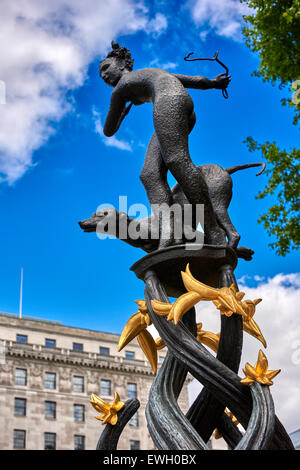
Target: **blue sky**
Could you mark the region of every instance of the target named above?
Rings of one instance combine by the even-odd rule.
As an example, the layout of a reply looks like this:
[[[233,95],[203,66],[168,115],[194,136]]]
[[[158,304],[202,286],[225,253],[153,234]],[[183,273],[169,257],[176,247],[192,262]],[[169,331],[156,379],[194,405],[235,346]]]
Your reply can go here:
[[[249,154],[243,141],[249,134],[260,142],[275,140],[282,147],[288,149],[297,144],[298,131],[292,124],[292,111],[280,105],[280,99],[288,94],[250,75],[258,66],[258,58],[244,45],[240,32],[243,23],[239,3],[231,0],[217,23],[217,13],[222,1],[175,2],[136,2],[127,0],[122,3],[122,16],[119,11],[121,3],[116,0],[90,10],[87,4],[83,14],[78,3],[56,1],[46,7],[32,0],[20,21],[17,2],[8,3],[4,14],[16,30],[12,41],[9,29],[4,29],[3,35],[7,34],[6,46],[2,43],[4,63],[1,79],[5,80],[7,89],[7,103],[1,106],[0,152],[1,248],[0,279],[0,311],[18,313],[20,268],[24,269],[23,315],[60,321],[69,325],[119,333],[128,318],[135,310],[134,299],[143,298],[144,286],[129,269],[144,253],[117,240],[99,240],[96,235],[81,232],[77,222],[90,216],[99,204],[108,203],[118,207],[118,196],[127,195],[129,204],[140,203],[148,204],[139,176],[148,142],[153,132],[152,104],[132,108],[114,140],[109,141],[97,132],[96,121],[104,123],[112,90],[98,78],[98,62],[109,48],[110,40],[114,39],[131,50],[134,60],[134,68],[143,68],[150,65],[165,68],[171,72],[212,77],[224,71],[218,64],[207,62],[186,63],[183,58],[190,50],[201,56],[212,56],[218,49],[220,59],[228,66],[232,77],[227,101],[218,90],[203,91],[189,90],[195,105],[197,123],[190,137],[190,153],[195,164],[216,163],[224,167],[261,160],[258,155]],[[237,279],[248,275],[248,286],[256,286],[254,276],[271,278],[279,274],[297,273],[299,258],[294,252],[282,259],[267,246],[271,240],[257,219],[276,199],[255,200],[255,196],[266,184],[266,176],[256,177],[254,169],[233,174],[234,193],[229,212],[233,222],[242,236],[240,244],[252,248],[256,254],[251,262],[240,261],[236,273]],[[63,14],[65,5],[79,7],[71,16]],[[19,48],[28,46],[19,60]],[[40,35],[41,42],[31,37],[35,33]],[[73,34],[70,25],[78,32]]]

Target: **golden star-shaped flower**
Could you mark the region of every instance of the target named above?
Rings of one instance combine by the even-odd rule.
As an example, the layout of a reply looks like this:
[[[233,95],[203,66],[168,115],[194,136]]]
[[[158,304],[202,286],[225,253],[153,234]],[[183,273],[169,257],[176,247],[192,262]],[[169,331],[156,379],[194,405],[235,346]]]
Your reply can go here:
[[[246,385],[250,385],[255,382],[259,382],[261,384],[270,386],[273,384],[272,380],[281,370],[268,370],[268,362],[266,357],[262,350],[260,350],[258,355],[258,359],[254,367],[247,362],[243,371],[246,377],[240,381]]]
[[[121,401],[119,396],[116,391],[113,402],[106,402],[96,395],[94,394],[91,395],[90,401],[92,405],[98,412],[102,414],[102,416],[96,416],[96,419],[101,420],[103,425],[109,423],[112,425],[116,425],[118,418],[117,413],[124,407],[125,403]]]

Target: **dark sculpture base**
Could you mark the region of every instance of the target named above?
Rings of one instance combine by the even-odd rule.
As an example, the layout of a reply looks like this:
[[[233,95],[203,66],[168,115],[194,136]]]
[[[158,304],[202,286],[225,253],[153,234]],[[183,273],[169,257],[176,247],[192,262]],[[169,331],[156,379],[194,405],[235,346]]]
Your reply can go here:
[[[293,446],[286,431],[276,416],[269,387],[257,383],[250,388],[242,384],[238,373],[242,350],[243,336],[243,319],[241,315],[233,314],[229,317],[221,315],[221,329],[217,354],[215,358],[196,338],[196,325],[195,310],[191,308],[177,325],[154,312],[151,303],[153,299],[163,302],[170,302],[169,296],[177,297],[185,292],[179,271],[184,271],[188,262],[192,273],[198,280],[213,287],[229,287],[232,283],[239,290],[234,274],[237,263],[237,256],[234,250],[228,247],[206,245],[188,250],[186,245],[178,245],[148,254],[130,268],[145,284],[145,297],[150,319],[168,349],[168,353],[152,384],[146,409],[146,415],[149,432],[157,448],[161,450],[208,450],[207,442],[215,428],[222,430],[222,435],[231,450],[291,450]],[[188,372],[204,386],[186,415],[180,410],[177,400]],[[241,434],[224,412],[226,407],[231,411],[245,429],[245,435]]]
[[[186,265],[189,263],[191,271],[196,279],[208,285],[218,288],[220,281],[220,271],[226,266],[230,266],[232,273],[237,265],[237,257],[236,253],[232,248],[224,246],[200,245],[198,249],[196,244],[191,245],[178,245],[155,251],[147,255],[134,264],[130,269],[134,272],[139,279],[144,280],[146,272],[150,269],[154,269],[160,281],[169,297],[177,297],[181,295],[186,291],[184,287],[180,273],[186,269]]]

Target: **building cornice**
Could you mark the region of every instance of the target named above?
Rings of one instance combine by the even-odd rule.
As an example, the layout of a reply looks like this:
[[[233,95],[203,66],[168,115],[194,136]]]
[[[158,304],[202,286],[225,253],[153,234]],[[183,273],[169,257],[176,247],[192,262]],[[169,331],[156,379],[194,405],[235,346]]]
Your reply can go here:
[[[63,325],[61,322],[53,322],[45,320],[24,317],[20,319],[17,315],[0,313],[0,326],[4,326],[16,328],[21,328],[30,331],[35,331],[47,333],[52,336],[59,335],[99,341],[105,341],[118,342],[120,337],[119,334],[110,333],[87,329]]]
[[[56,364],[54,365],[63,364],[98,369],[102,369],[139,374],[146,375],[154,375],[151,368],[146,365],[144,361],[134,360],[129,360],[122,357],[114,356],[110,356],[104,360],[98,354],[94,353],[76,352],[75,354],[72,350],[55,348],[52,352],[39,345],[32,345],[26,344],[21,347],[18,343],[10,342],[6,346],[5,355],[11,357],[41,361]]]

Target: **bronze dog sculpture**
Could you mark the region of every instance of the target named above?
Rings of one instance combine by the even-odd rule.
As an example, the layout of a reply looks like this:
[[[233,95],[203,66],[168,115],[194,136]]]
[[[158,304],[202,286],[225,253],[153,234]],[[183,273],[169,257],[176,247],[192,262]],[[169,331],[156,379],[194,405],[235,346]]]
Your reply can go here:
[[[91,218],[79,222],[80,227],[86,232],[98,232],[114,236],[121,239],[131,245],[140,248],[149,253],[158,249],[159,245],[159,238],[151,238],[151,226],[153,234],[153,225],[156,219],[152,215],[145,219],[137,220],[130,217],[125,213],[112,208],[106,208],[102,210],[94,213]],[[262,165],[262,169],[257,175],[261,174],[265,168],[265,163],[249,163],[251,164],[238,165],[224,169],[220,166],[215,164],[208,164],[200,166],[203,175],[207,184],[209,193],[216,216],[221,229],[218,245],[226,245],[226,236],[230,233],[231,237],[235,237],[235,244],[238,244],[240,236],[233,225],[227,212],[232,196],[232,179],[230,175],[237,171]],[[173,200],[173,204],[178,204],[183,208],[184,206],[193,208],[189,203],[178,182],[172,189]],[[128,227],[133,224],[135,232],[143,235],[138,238],[133,238],[129,236],[123,238],[120,234],[120,227],[122,224]],[[254,252],[250,249],[245,247],[236,247],[237,256],[246,260],[251,260]],[[193,220],[188,239],[177,240],[177,243],[183,243],[190,242],[191,235],[197,228],[198,220]],[[111,217],[115,222],[113,230],[109,230],[110,225],[108,222]],[[146,230],[142,230],[145,225]]]

